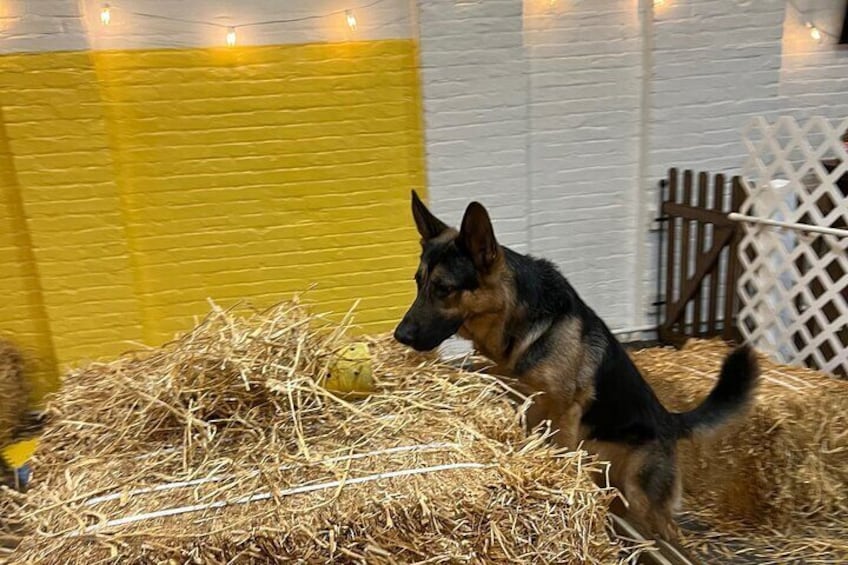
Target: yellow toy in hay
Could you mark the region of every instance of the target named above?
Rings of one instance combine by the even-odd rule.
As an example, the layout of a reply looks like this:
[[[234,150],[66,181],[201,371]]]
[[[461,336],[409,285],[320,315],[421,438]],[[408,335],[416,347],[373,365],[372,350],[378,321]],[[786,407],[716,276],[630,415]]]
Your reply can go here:
[[[14,469],[22,468],[29,460],[37,449],[39,442],[36,438],[16,442],[7,446],[2,449],[2,456],[7,465]]]
[[[347,345],[334,353],[328,368],[328,374],[323,383],[324,388],[341,396],[356,398],[366,397],[375,390],[372,372],[371,354],[368,345],[363,342],[355,342]]]
[[[33,438],[16,442],[3,448],[0,454],[0,467],[3,471],[0,480],[4,484],[21,492],[26,492],[32,475],[32,470],[28,461],[37,449],[39,443],[37,438]]]

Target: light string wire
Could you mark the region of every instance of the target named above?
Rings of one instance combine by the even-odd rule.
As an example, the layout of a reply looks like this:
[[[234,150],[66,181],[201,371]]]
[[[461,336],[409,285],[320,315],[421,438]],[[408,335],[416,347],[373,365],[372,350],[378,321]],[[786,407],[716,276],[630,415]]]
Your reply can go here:
[[[123,8],[119,5],[103,4],[101,10],[101,22],[107,26],[111,21],[111,10],[116,9],[120,12],[143,18],[180,23],[200,25],[228,30],[227,42],[234,45],[235,39],[235,31],[240,28],[244,28],[283,24],[321,19],[344,14],[348,17],[348,26],[355,30],[357,23],[353,11],[367,9],[387,1],[388,0],[373,0],[372,2],[359,6],[350,7],[319,14],[315,14],[294,18],[257,21],[239,24],[227,24],[205,20],[174,17],[135,11]],[[795,0],[787,0],[788,5],[801,17],[803,23],[809,28],[812,38],[819,42],[826,36],[834,39],[838,39],[837,35],[815,24],[807,15],[807,11],[803,10],[797,5]],[[656,0],[655,3],[663,4],[662,0]],[[557,0],[551,0],[552,5]]]
[[[121,5],[105,4],[101,5],[100,17],[102,25],[110,25],[113,11],[141,18],[178,23],[198,25],[227,30],[226,40],[228,45],[233,46],[236,42],[236,30],[246,28],[276,25],[323,19],[341,15],[346,16],[348,26],[354,31],[358,25],[354,12],[368,9],[388,1],[389,0],[372,0],[371,2],[357,6],[352,6],[320,14],[315,14],[294,18],[255,21],[237,24],[229,24],[206,20],[176,17],[124,9]]]
[[[293,23],[321,19],[344,14],[349,13],[354,10],[362,10],[370,8],[389,0],[373,0],[372,2],[359,6],[353,6],[346,8],[320,14],[316,14],[295,18],[281,19],[251,22],[239,24],[227,24],[209,21],[174,17],[135,11],[123,8],[119,5],[109,4],[104,4],[103,9],[113,10],[139,17],[151,19],[155,19],[180,23],[187,23],[215,27],[220,29],[243,28],[280,24]]]

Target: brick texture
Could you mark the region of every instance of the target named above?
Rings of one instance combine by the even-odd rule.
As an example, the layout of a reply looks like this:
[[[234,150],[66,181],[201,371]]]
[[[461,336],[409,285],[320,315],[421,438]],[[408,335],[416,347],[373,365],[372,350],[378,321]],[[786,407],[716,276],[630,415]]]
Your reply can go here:
[[[227,305],[245,299],[263,307],[317,284],[307,296],[320,310],[342,312],[362,298],[356,320],[365,332],[391,329],[412,297],[417,241],[408,210],[410,189],[425,190],[415,44],[408,39],[341,44],[205,49],[18,55],[0,57],[0,105],[3,109],[4,210],[19,239],[0,243],[4,255],[34,255],[4,282],[21,307],[45,311],[43,317],[3,311],[0,328],[17,333],[40,333],[34,328],[18,328],[24,319],[35,325],[45,318],[60,366],[126,350],[128,341],[161,342],[190,327],[194,317],[208,311],[207,297]],[[31,293],[38,281],[44,291],[40,299]]]
[[[421,58],[421,74],[424,93],[424,117],[426,128],[428,180],[434,212],[452,225],[459,225],[465,205],[473,199],[483,199],[497,225],[497,234],[502,243],[523,251],[527,249],[529,212],[528,191],[528,98],[522,30],[522,2],[517,0],[488,0],[484,2],[457,2],[453,0],[434,0],[419,3]]]
[[[16,342],[26,352],[36,400],[42,396],[44,392],[56,379],[57,369],[51,331],[41,291],[37,263],[33,254],[32,242],[26,226],[21,195],[17,187],[13,158],[5,126],[5,121],[0,113],[0,166],[0,261],[5,266],[0,277],[0,291],[3,297],[3,316],[2,333]]]
[[[495,0],[460,2],[453,0],[431,0],[419,3],[419,32],[428,182],[433,212],[450,225],[458,226],[465,208],[471,200],[479,200],[485,204],[495,224],[496,234],[500,242],[520,252],[526,252],[530,241],[529,144],[529,102],[526,63],[523,44],[522,2],[518,0]],[[457,337],[447,342],[441,350],[446,355],[465,354],[471,346]]]
[[[613,328],[628,326],[634,318],[633,279],[635,274],[636,210],[635,182],[638,178],[641,38],[635,3],[616,0],[605,0],[550,7],[545,3],[528,3],[525,21],[525,50],[529,72],[530,122],[530,251],[555,261],[579,293]]]
[[[335,0],[183,0],[137,0],[107,3],[96,0],[4,0],[0,6],[0,53],[176,48],[225,46],[228,26],[237,27],[237,44],[243,46],[341,42],[409,38],[414,18],[415,4],[409,0],[352,1],[344,5]],[[109,25],[102,25],[100,18],[103,4],[111,4]],[[357,20],[357,27],[352,31],[347,24],[345,9],[352,9]],[[272,25],[242,25],[269,20],[286,20]],[[190,21],[216,22],[215,26],[194,23]],[[155,15],[157,18],[141,17],[138,13]]]
[[[501,243],[555,260],[588,302],[615,326],[627,325],[633,317],[634,243],[636,226],[632,215],[637,175],[640,53],[639,22],[632,4],[613,0],[571,3],[525,2],[518,0],[489,0],[482,2],[435,1],[420,3],[420,34],[427,148],[428,181],[435,211],[452,223],[458,223],[466,203],[477,198],[489,207]]]
[[[409,189],[423,186],[414,48],[408,40],[334,46],[260,47],[234,51],[94,52],[110,116],[109,120],[127,223],[143,287],[140,291],[148,340],[158,340],[185,326],[186,318],[206,309],[205,297],[231,301],[246,297],[264,304],[319,282],[311,296],[327,308],[345,311],[357,297],[364,298],[357,320],[371,329],[388,329],[409,297],[417,243],[408,216]]]
[[[658,11],[655,17],[651,111],[650,160],[651,184],[645,188],[649,203],[649,218],[655,217],[658,197],[656,181],[664,177],[668,167],[688,168],[732,175],[737,174],[748,155],[742,143],[742,129],[751,118],[761,115],[773,119],[780,115],[793,115],[799,118],[811,115],[822,115],[834,120],[844,119],[848,113],[848,53],[828,38],[820,44],[811,39],[804,20],[812,20],[825,29],[837,30],[844,6],[828,1],[808,0],[796,2],[807,14],[801,15],[785,2],[750,2],[736,5],[722,0],[691,0],[687,2],[675,2]],[[653,313],[649,302],[656,294],[656,269],[657,238],[655,234],[649,238],[650,259],[643,274],[645,302],[641,307],[642,312]]]

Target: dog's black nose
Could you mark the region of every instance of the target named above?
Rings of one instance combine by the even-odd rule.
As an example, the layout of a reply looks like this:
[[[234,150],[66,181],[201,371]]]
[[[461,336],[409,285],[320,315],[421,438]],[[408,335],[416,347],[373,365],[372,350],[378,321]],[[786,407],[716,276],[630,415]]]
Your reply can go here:
[[[395,330],[394,334],[394,338],[399,342],[403,344],[408,346],[412,344],[413,338],[413,329],[410,324],[405,322],[401,322]]]

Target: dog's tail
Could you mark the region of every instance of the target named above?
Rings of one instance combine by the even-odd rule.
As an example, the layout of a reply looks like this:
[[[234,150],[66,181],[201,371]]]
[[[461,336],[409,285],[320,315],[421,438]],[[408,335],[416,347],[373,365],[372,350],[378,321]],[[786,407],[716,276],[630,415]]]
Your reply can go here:
[[[759,374],[759,366],[754,352],[750,346],[743,345],[731,352],[724,360],[717,383],[703,402],[691,411],[674,414],[678,438],[690,437],[695,434],[707,432],[721,425],[728,419],[739,413],[749,405]]]

